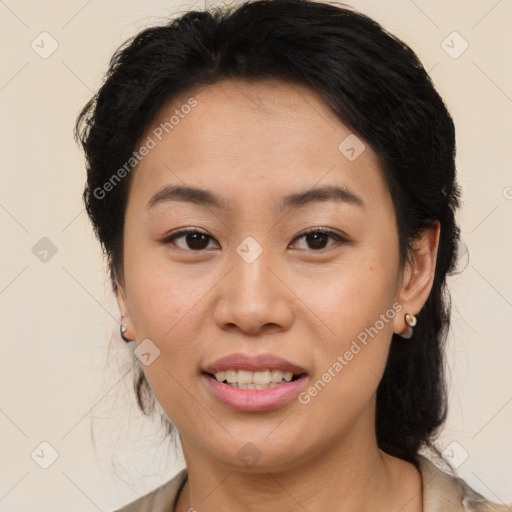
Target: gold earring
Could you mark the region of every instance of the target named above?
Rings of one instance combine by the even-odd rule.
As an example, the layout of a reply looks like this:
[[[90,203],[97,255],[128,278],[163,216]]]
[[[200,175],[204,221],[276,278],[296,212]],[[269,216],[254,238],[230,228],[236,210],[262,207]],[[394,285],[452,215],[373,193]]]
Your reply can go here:
[[[122,339],[126,342],[130,342],[132,340],[130,340],[124,336],[124,334],[127,330],[127,328],[122,322],[120,325],[120,334]],[[125,316],[126,315],[122,315],[121,318],[121,323]]]
[[[417,324],[417,319],[415,315],[413,314],[409,313],[405,314],[405,323],[407,324],[408,328],[407,332],[403,334],[398,335],[404,339],[410,339],[413,335],[413,329]]]
[[[417,319],[415,315],[408,313],[405,316],[405,321],[410,328],[415,327],[417,323]]]

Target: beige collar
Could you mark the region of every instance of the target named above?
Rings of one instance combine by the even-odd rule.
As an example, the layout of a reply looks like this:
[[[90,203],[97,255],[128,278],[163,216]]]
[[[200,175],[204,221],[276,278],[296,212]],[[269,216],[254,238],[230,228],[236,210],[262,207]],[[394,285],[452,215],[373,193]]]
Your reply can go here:
[[[423,482],[423,512],[512,512],[512,506],[506,505],[498,505],[487,500],[475,491],[463,480],[459,477],[446,473],[440,469],[425,457],[418,455],[417,460],[419,464]]]
[[[463,494],[458,482],[450,475],[442,471],[428,459],[418,454],[417,459],[419,465],[423,483],[423,512],[440,512],[444,511],[463,512],[464,510],[462,503]]]
[[[512,512],[512,507],[505,505],[497,505],[486,500],[472,489],[461,479],[444,472],[424,456],[418,455],[417,459],[423,483],[423,512]],[[120,509],[115,512],[173,512],[180,492],[187,479],[187,470],[183,469],[173,478],[148,494]]]

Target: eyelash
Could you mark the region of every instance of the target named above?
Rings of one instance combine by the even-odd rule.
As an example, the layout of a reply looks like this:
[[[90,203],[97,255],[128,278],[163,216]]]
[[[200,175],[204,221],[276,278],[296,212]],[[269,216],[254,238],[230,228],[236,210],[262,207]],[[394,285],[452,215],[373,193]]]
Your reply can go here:
[[[312,228],[309,228],[298,235],[292,240],[295,241],[310,234],[315,233],[326,235],[336,240],[337,242],[344,243],[348,242],[347,239],[332,231],[319,227]],[[175,240],[186,236],[190,234],[202,234],[213,240],[213,237],[204,232],[194,229],[188,229],[180,231],[169,236],[162,240],[162,243],[166,245],[170,243],[174,243]],[[335,244],[331,244],[330,246],[320,249],[310,249],[314,252],[322,252],[327,250]],[[195,250],[178,248],[190,252],[200,253],[205,251],[206,249]]]

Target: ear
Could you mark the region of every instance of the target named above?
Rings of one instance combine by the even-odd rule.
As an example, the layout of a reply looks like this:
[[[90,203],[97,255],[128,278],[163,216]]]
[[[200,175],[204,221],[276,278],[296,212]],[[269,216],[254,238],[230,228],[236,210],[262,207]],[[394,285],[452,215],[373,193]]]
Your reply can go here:
[[[419,239],[415,241],[409,263],[406,264],[402,275],[402,282],[399,289],[397,300],[403,307],[403,314],[395,316],[393,323],[394,332],[398,334],[405,334],[409,328],[405,321],[405,314],[409,313],[416,315],[420,312],[428,298],[431,290],[435,274],[436,262],[440,233],[440,225],[439,221],[434,221],[431,226],[425,229],[422,233]]]
[[[118,305],[122,316],[121,318],[120,325],[123,325],[127,328],[123,335],[126,340],[133,340],[133,327],[128,307],[128,302],[124,288],[117,280],[114,285],[114,289]]]

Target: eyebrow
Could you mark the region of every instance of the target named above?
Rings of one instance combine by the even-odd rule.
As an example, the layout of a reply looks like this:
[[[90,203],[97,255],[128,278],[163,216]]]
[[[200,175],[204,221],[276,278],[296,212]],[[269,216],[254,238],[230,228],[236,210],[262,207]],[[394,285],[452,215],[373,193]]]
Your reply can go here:
[[[345,187],[335,186],[324,186],[322,187],[310,189],[303,192],[294,193],[283,197],[280,203],[280,208],[283,209],[297,208],[309,205],[315,203],[330,201],[340,203],[346,203],[363,208],[366,207],[361,197],[356,194]]]
[[[365,204],[360,196],[359,196],[345,187],[335,186],[322,186],[324,187],[314,188],[284,196],[279,203],[280,210],[295,209],[307,206],[311,204],[330,201],[340,203],[345,203],[364,208]],[[195,187],[178,185],[168,185],[163,188],[154,194],[149,201],[147,207],[148,209],[160,204],[172,202],[183,202],[224,210],[229,210],[231,205],[224,199],[207,190]]]

